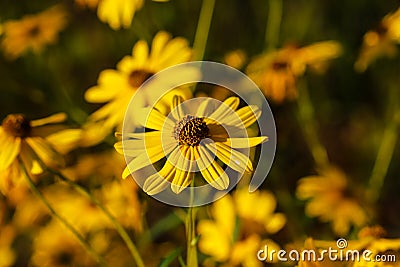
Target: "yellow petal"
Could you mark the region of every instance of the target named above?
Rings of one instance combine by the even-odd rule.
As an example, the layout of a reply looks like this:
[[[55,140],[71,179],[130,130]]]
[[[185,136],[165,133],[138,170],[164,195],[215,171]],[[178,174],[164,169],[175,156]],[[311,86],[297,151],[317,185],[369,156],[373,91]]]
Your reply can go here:
[[[175,172],[176,168],[171,164],[167,161],[163,167],[160,171],[160,172],[154,174],[147,178],[143,186],[143,189],[147,194],[152,195],[159,193],[167,188],[170,183],[170,181],[175,174]]]
[[[251,105],[242,108],[237,111],[237,113],[239,116],[245,127],[246,128],[253,124],[261,115],[261,111],[257,106]]]
[[[36,154],[47,166],[52,167],[61,167],[65,165],[64,159],[61,154],[60,154],[53,148],[49,142],[44,139],[40,137],[28,137],[24,139],[27,143],[33,150]]]
[[[261,114],[261,110],[256,106],[254,105],[250,105],[252,106],[247,106],[240,109],[234,113],[228,114],[228,116],[223,117],[218,121],[223,124],[230,125],[242,128],[246,128],[250,126],[252,124],[259,118]]]
[[[273,234],[277,232],[282,229],[286,222],[286,217],[281,213],[275,213],[269,218],[267,222],[265,222],[265,228],[268,233]]]
[[[3,129],[1,127],[0,130],[0,142],[1,146],[0,151],[0,171],[2,171],[9,167],[10,165],[15,159],[20,151],[21,144],[21,140],[20,138],[16,138],[5,133]]]
[[[149,107],[147,108],[142,108],[137,111],[138,113],[137,115],[138,121],[141,125],[147,128],[161,131],[165,122],[170,125],[167,125],[173,127],[173,122],[158,111]]]
[[[204,178],[210,185],[219,190],[224,190],[228,188],[229,184],[229,178],[222,168],[216,162],[205,148],[201,146],[197,146],[194,152],[197,159],[197,163],[200,169],[201,173]],[[212,162],[211,165],[206,166],[205,162]]]
[[[219,122],[225,117],[229,115],[230,114],[234,113],[234,112],[237,108],[239,106],[240,100],[238,97],[230,97],[224,101],[209,117],[218,121]]]
[[[90,88],[85,92],[84,97],[87,102],[94,103],[103,103],[111,100],[117,96],[121,91],[121,89],[127,87],[127,79],[119,72],[115,70],[111,69],[107,69],[102,71],[99,75],[98,81],[98,85]]]
[[[261,137],[242,138],[228,138],[222,143],[234,148],[247,148],[257,146],[257,145],[262,143],[268,141],[268,137],[264,136],[259,136]]]
[[[172,181],[171,189],[174,193],[178,194],[186,188],[190,184],[192,180],[194,175],[191,171],[195,162],[194,153],[194,147],[190,146],[185,146],[181,149],[179,149],[179,155],[178,164],[175,175]]]
[[[134,172],[145,167],[158,161],[171,151],[172,151],[175,145],[176,144],[173,144],[163,149],[163,146],[157,146],[149,148],[142,150],[142,153],[138,156],[129,162],[123,173],[123,177],[124,179]]]
[[[176,95],[174,95],[174,96],[171,103],[171,112],[174,119],[178,121],[179,120],[184,117],[184,113],[182,109],[182,106],[180,106],[183,101],[183,100],[182,96]]]
[[[50,135],[46,137],[46,140],[60,153],[65,154],[77,147],[81,139],[83,133],[82,129],[65,129],[67,130],[62,130]]]
[[[29,172],[34,175],[38,175],[44,172],[44,166],[42,166],[37,157],[34,153],[30,147],[25,144],[24,144],[20,154],[22,161],[26,167]]]
[[[48,124],[56,123],[60,123],[65,121],[67,119],[67,115],[64,113],[58,113],[56,114],[55,114],[45,118],[34,120],[31,121],[30,124],[32,127],[36,127]]]
[[[244,170],[248,172],[252,172],[253,168],[252,164],[249,158],[245,155],[235,150],[224,144],[216,142],[216,148],[213,149],[213,146],[209,145],[208,145],[207,149],[208,148],[215,154],[216,152],[217,157],[225,164],[234,170],[241,173]]]

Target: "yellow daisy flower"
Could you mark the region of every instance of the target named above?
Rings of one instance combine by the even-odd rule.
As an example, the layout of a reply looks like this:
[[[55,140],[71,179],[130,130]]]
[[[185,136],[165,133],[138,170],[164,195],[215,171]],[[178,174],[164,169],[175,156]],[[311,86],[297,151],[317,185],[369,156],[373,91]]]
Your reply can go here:
[[[322,70],[326,62],[331,59],[338,57],[341,53],[341,45],[335,41],[326,41],[317,43],[303,47],[298,47],[293,45],[289,45],[279,50],[256,57],[248,66],[246,72],[251,79],[261,88],[265,95],[276,103],[280,103],[287,99],[292,99],[297,98],[296,79],[304,74],[308,66],[318,70]]]
[[[76,237],[66,230],[56,221],[51,221],[48,225],[43,228],[41,228],[33,243],[33,253],[31,259],[33,266],[49,267],[86,266],[97,266],[85,251],[77,240]]]
[[[344,235],[349,232],[351,225],[359,227],[363,226],[367,221],[367,214],[355,197],[349,196],[349,190],[347,182],[347,178],[343,172],[333,167],[331,167],[321,172],[321,175],[305,177],[299,180],[296,192],[298,198],[302,200],[308,199],[306,206],[306,214],[312,217],[318,217],[325,222],[331,222],[334,232],[339,235]]]
[[[255,223],[256,223],[262,226],[264,231],[272,235],[282,229],[286,222],[286,217],[281,213],[274,213],[277,203],[276,199],[272,193],[267,191],[256,191],[251,193],[246,190],[241,189],[236,191],[234,195],[238,216],[242,218],[249,227]],[[256,209],[253,207],[257,207]]]
[[[0,127],[0,190],[5,194],[13,187],[14,183],[18,183],[22,174],[19,161],[21,160],[30,174],[35,175],[41,174],[45,168],[44,164],[50,167],[58,168],[64,165],[64,161],[63,157],[48,138],[52,139],[52,134],[47,133],[49,130],[42,126],[49,124],[63,122],[67,116],[63,113],[59,113],[46,118],[35,120],[30,120],[25,116],[21,114],[12,114],[7,116],[3,121]],[[54,133],[62,143],[64,139],[73,142],[78,140],[71,140],[69,135],[71,131],[63,131]],[[47,136],[45,139],[41,136]]]
[[[56,5],[34,15],[26,15],[20,20],[14,20],[6,21],[3,25],[3,38],[1,43],[1,47],[8,58],[13,59],[17,58],[30,49],[36,53],[40,53],[47,44],[53,44],[57,41],[59,32],[65,28],[67,24],[67,14],[63,6],[59,5]]]
[[[368,66],[378,58],[383,56],[392,57],[397,53],[396,43],[400,43],[400,7],[398,10],[385,16],[380,23],[377,29],[371,30],[367,32],[364,36],[363,43],[359,56],[354,66],[356,70],[362,72],[366,70]]]
[[[240,100],[236,97],[231,97],[226,100],[211,114],[207,115],[207,109],[208,101],[202,101],[195,114],[185,111],[181,105],[183,98],[176,95],[171,103],[171,116],[167,117],[154,108],[145,108],[137,112],[143,126],[154,131],[142,133],[128,133],[124,135],[132,139],[119,142],[115,145],[117,151],[133,158],[128,164],[123,173],[123,179],[135,172],[168,156],[167,160],[161,170],[147,178],[142,189],[150,195],[156,194],[167,188],[170,183],[172,191],[177,194],[184,190],[191,182],[197,167],[204,178],[210,185],[219,190],[226,190],[229,185],[229,177],[213,157],[214,154],[225,164],[240,173],[253,171],[253,167],[249,157],[236,149],[253,147],[267,140],[267,137],[238,138],[230,138],[225,129],[233,127],[236,131],[247,128],[255,122],[262,113],[256,106],[247,106],[235,111],[239,105]]]
[[[261,192],[253,196],[254,193],[250,193],[244,189],[239,189],[233,196],[226,195],[212,204],[210,212],[213,220],[200,220],[198,224],[197,230],[200,236],[199,245],[199,250],[203,253],[211,256],[214,261],[227,263],[227,266],[263,266],[263,263],[257,259],[257,253],[260,249],[264,249],[266,244],[271,249],[278,251],[280,249],[278,245],[271,240],[262,240],[259,234],[274,233],[281,229],[284,226],[278,221],[282,221],[273,212],[269,207],[258,205],[264,203],[263,201],[267,200],[265,196],[271,194],[267,192]],[[263,215],[263,225],[269,222],[276,225],[280,224],[282,227],[276,227],[271,231],[265,230],[262,232],[258,232],[257,228],[253,227],[249,224],[248,217],[249,212],[243,214],[242,210],[241,201],[248,203],[252,202],[257,199],[257,209],[255,210],[253,205],[250,210]],[[268,198],[268,200],[276,201],[271,193],[272,200]],[[271,256],[269,254],[266,260],[270,260]]]
[[[136,91],[149,77],[165,68],[188,61],[190,59],[192,52],[186,40],[182,38],[172,38],[167,32],[160,32],[154,37],[150,51],[147,43],[143,40],[138,41],[133,48],[131,56],[125,56],[117,65],[117,69],[108,69],[101,72],[99,76],[97,85],[88,89],[85,94],[85,98],[88,102],[95,103],[107,103],[91,115],[85,128],[86,136],[83,143],[87,145],[93,145],[103,140],[105,136],[111,132],[114,127],[121,131],[126,108],[129,102]],[[177,91],[176,89],[175,94],[180,94],[186,98],[190,95],[190,91]],[[158,92],[153,92],[152,97],[156,96]]]
[[[98,4],[97,14],[99,19],[103,22],[108,23],[112,29],[117,30],[121,28],[121,27],[126,28],[130,28],[132,20],[135,13],[138,10],[143,6],[144,0],[100,0]]]

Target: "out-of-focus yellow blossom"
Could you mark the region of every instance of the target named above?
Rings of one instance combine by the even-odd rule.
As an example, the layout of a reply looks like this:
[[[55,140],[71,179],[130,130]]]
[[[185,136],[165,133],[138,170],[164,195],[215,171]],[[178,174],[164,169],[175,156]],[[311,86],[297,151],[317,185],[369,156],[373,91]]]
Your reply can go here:
[[[8,58],[15,59],[22,55],[26,51],[30,49],[34,52],[37,53],[41,52],[46,45],[55,43],[58,39],[58,34],[67,26],[67,13],[62,5],[56,5],[34,15],[27,15],[19,20],[10,20],[3,23],[3,33],[1,47]]]
[[[12,243],[14,240],[15,236],[15,232],[14,228],[10,225],[2,225],[2,223],[0,220],[0,266],[2,267],[13,266],[14,263],[16,259],[16,254],[14,250],[12,248]]]
[[[244,224],[249,225],[247,224],[251,222],[255,222],[263,226],[265,231],[270,234],[273,234],[277,232],[282,229],[286,222],[286,217],[281,213],[274,213],[277,203],[275,198],[271,192],[265,191],[256,191],[252,193],[248,192],[248,190],[241,189],[234,192],[234,198],[236,206],[238,216],[244,220]]]
[[[130,27],[134,16],[136,12],[141,9],[144,3],[144,0],[75,0],[76,4],[81,7],[88,7],[94,10],[97,6],[97,14],[99,19],[103,22],[108,24],[112,29],[117,30]],[[152,0],[155,2],[166,2],[170,0]]]
[[[261,111],[256,105],[246,106],[237,110],[241,99],[237,97],[230,97],[214,110],[211,114],[207,114],[208,99],[201,102],[197,108],[190,111],[181,107],[184,98],[176,95],[170,104],[171,116],[166,117],[154,107],[138,110],[138,114],[141,119],[141,124],[145,127],[155,131],[140,133],[125,133],[130,139],[118,142],[115,146],[118,152],[133,158],[128,164],[122,175],[123,178],[168,156],[167,160],[161,170],[146,178],[142,189],[150,195],[159,193],[169,186],[174,193],[179,194],[192,182],[196,167],[200,169],[201,174],[208,184],[219,190],[227,189],[230,181],[228,176],[214,158],[213,154],[224,163],[240,174],[245,172],[251,173],[253,169],[252,163],[248,156],[236,149],[254,147],[268,140],[267,136],[230,138],[225,128],[233,128],[237,131],[244,130],[257,121],[261,115]],[[202,141],[207,138],[213,140],[213,145]]]
[[[363,42],[359,56],[354,66],[356,70],[361,72],[365,71],[370,64],[374,62],[377,58],[385,56],[390,57],[394,57],[397,51],[396,44],[400,43],[400,7],[398,10],[385,16],[382,20],[377,28],[373,30],[368,31],[364,36]]]
[[[31,262],[34,266],[41,267],[64,267],[73,266],[82,267],[97,266],[79,243],[75,236],[73,235],[56,221],[51,221],[47,226],[41,228],[33,243],[33,254],[31,258]]]
[[[100,0],[98,4],[97,14],[99,19],[104,22],[109,24],[112,29],[117,30],[121,28],[121,27],[126,28],[130,28],[132,20],[136,11],[140,9],[143,6],[144,0]]]
[[[212,256],[217,261],[223,262],[228,260],[230,256],[232,247],[234,242],[233,238],[236,219],[235,209],[233,200],[230,195],[225,195],[225,196],[213,203],[210,210],[213,220],[202,220],[198,223],[197,230],[201,237],[199,241],[199,250],[203,253]]]
[[[287,99],[293,99],[297,97],[296,79],[305,73],[307,67],[322,71],[327,61],[338,57],[341,53],[341,45],[335,41],[323,41],[304,47],[300,47],[293,45],[289,45],[279,50],[257,56],[249,65],[245,71],[248,75],[261,89],[265,95],[276,103],[280,103]]]
[[[74,181],[86,181],[90,180],[95,183],[97,182],[103,184],[107,183],[120,176],[125,167],[126,163],[123,157],[114,150],[99,152],[95,153],[79,155],[76,163],[62,170],[62,172],[65,176]]]
[[[351,257],[345,266],[350,267],[382,267],[380,266],[392,267],[399,266],[396,259],[398,258],[400,250],[400,239],[394,239],[384,238],[386,231],[380,226],[372,226],[370,227],[364,227],[359,231],[357,240],[350,240],[346,242],[346,246],[341,249],[344,256],[351,251],[358,251],[359,256],[355,255],[354,261]],[[314,243],[317,247],[324,249],[330,249],[328,248],[338,249],[337,245],[337,241],[333,241],[315,240]],[[363,254],[367,249],[371,253]],[[381,258],[383,254],[385,258]],[[390,255],[391,258],[387,257]]]
[[[172,39],[170,34],[163,31],[157,33],[152,42],[151,51],[147,43],[143,40],[138,41],[133,48],[131,56],[125,56],[117,65],[117,69],[108,69],[101,72],[98,79],[98,85],[88,89],[85,94],[85,98],[88,102],[95,103],[107,103],[91,115],[85,128],[85,135],[83,143],[89,146],[99,142],[116,127],[116,131],[121,131],[125,112],[129,102],[136,91],[146,80],[159,71],[171,66],[188,61],[190,59],[192,52],[188,44],[187,40],[179,37]],[[180,94],[186,99],[190,93],[189,91],[173,90],[175,94]],[[153,92],[153,97],[157,96],[157,92]],[[144,98],[143,102],[147,101]]]
[[[42,174],[46,166],[57,168],[64,166],[64,159],[57,149],[66,151],[71,147],[70,143],[77,143],[81,135],[75,135],[76,139],[71,139],[70,131],[62,130],[59,132],[51,133],[51,128],[49,134],[49,126],[46,130],[46,124],[60,123],[66,119],[66,114],[59,113],[46,118],[35,120],[30,120],[25,116],[21,114],[12,114],[7,116],[3,121],[0,127],[0,190],[4,195],[13,187],[20,182],[23,174],[21,170],[20,161],[23,163],[28,172],[32,175],[37,175]],[[53,141],[59,141],[58,148],[55,147],[53,143],[48,140],[50,139]],[[57,135],[57,140],[54,140],[53,134]],[[64,143],[68,148],[59,145]]]
[[[143,209],[139,200],[137,191],[138,187],[133,179],[122,180],[116,180],[110,183],[104,185],[100,191],[101,195],[104,205],[119,222],[125,227],[133,228],[137,232],[141,232],[143,227],[142,224]]]
[[[227,195],[215,202],[211,207],[211,214],[214,220],[200,220],[197,229],[200,235],[199,246],[199,250],[203,253],[211,256],[213,260],[226,263],[222,266],[263,266],[263,263],[257,259],[257,252],[262,249],[267,245],[270,249],[279,250],[279,246],[271,240],[261,240],[260,234],[268,233],[264,228],[264,232],[259,232],[257,228],[252,227],[247,219],[251,217],[252,220],[262,218],[266,220],[262,222],[262,225],[269,225],[265,222],[271,220],[271,225],[275,225],[269,233],[275,232],[281,229],[285,221],[284,216],[282,221],[281,215],[276,216],[271,209],[274,204],[260,207],[261,211],[255,217],[250,216],[248,212],[238,212],[250,203],[257,202],[257,206],[264,201],[271,201],[276,204],[273,196],[266,192],[262,192],[253,196],[243,189],[239,189],[233,196]],[[240,206],[241,201],[245,201],[245,205]],[[254,204],[250,210],[255,211]],[[269,255],[266,260],[269,261],[271,256]],[[272,199],[268,198],[272,196]]]
[[[238,49],[239,50],[235,50],[228,53],[224,56],[224,62],[228,65],[232,67],[237,69],[241,69],[245,63],[247,58],[245,51]]]
[[[77,229],[82,233],[93,232],[106,228],[112,228],[112,225],[103,212],[85,197],[81,195],[71,188],[63,184],[58,183],[53,185],[52,185],[45,188],[44,193],[50,204],[57,210],[59,214],[65,218]]]
[[[337,168],[331,167],[321,171],[321,175],[310,176],[300,179],[298,185],[296,192],[299,199],[304,200],[308,199],[306,206],[306,214],[312,217],[316,217],[325,222],[331,222],[334,232],[339,235],[345,235],[350,229],[352,225],[360,227],[366,224],[367,220],[367,216],[365,211],[359,203],[357,199],[349,195],[349,190],[346,175]]]

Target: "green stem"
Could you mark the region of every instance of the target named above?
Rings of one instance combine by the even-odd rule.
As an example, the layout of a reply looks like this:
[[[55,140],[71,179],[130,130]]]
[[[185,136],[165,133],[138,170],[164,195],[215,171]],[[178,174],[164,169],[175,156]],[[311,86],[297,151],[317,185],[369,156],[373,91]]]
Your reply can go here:
[[[196,267],[198,266],[197,253],[197,249],[196,228],[196,219],[197,209],[194,207],[189,207],[186,222],[187,247],[187,264],[185,265],[192,267]]]
[[[280,29],[282,18],[283,5],[282,0],[269,0],[269,9],[266,27],[265,34],[265,44],[267,51],[271,51],[271,50],[275,49],[279,41]]]
[[[299,93],[298,100],[298,118],[300,123],[300,127],[303,131],[303,133],[317,167],[324,168],[329,165],[329,161],[327,152],[324,146],[320,143],[318,134],[317,129],[317,124],[314,113],[314,108],[310,99],[305,81],[299,81],[298,88]]]
[[[62,174],[57,171],[48,168],[48,171],[57,176],[63,181],[72,187],[78,192],[87,198],[101,210],[106,216],[114,226],[116,230],[120,236],[126,244],[135,262],[138,267],[145,267],[144,263],[135,245],[131,239],[129,235],[123,227],[115,218],[103,204],[101,203],[91,194],[84,188],[78,184],[71,180],[66,177]]]
[[[197,208],[192,206],[193,202],[194,192],[194,178],[190,187],[190,201],[191,205],[188,209],[188,211],[185,224],[186,228],[187,246],[187,264],[185,264],[189,267],[198,267],[197,250],[196,227],[196,220]]]
[[[384,182],[384,180],[387,174],[397,141],[398,137],[398,132],[400,124],[400,110],[398,106],[398,96],[396,92],[397,87],[391,90],[390,98],[391,104],[389,104],[389,111],[392,115],[389,120],[383,132],[382,139],[380,146],[378,150],[374,166],[370,177],[369,184],[367,192],[367,199],[373,203],[379,199]]]
[[[205,51],[209,33],[211,23],[215,4],[215,0],[203,0],[198,22],[193,46],[194,52],[193,60],[202,60],[204,56]]]
[[[28,184],[33,193],[37,196],[48,209],[52,215],[54,217],[60,221],[78,240],[81,244],[86,250],[101,266],[106,267],[108,266],[103,257],[96,252],[84,238],[68,221],[55,211],[55,210],[44,196],[36,186],[30,177],[23,163],[19,162],[24,173],[24,177],[25,177]]]

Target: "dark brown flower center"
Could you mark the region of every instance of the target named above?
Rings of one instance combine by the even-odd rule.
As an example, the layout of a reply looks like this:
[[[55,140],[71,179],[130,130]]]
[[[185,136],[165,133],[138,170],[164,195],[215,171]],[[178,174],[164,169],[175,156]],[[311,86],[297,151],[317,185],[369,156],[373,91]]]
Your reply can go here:
[[[15,137],[25,137],[29,136],[31,132],[31,128],[30,121],[22,114],[10,114],[3,120],[2,125],[4,131]]]
[[[137,88],[141,86],[144,82],[154,74],[144,70],[135,70],[131,72],[128,78],[128,81],[131,86],[135,88]]]
[[[181,144],[193,146],[199,145],[201,141],[209,136],[209,129],[206,123],[203,118],[195,117],[197,116],[187,115],[177,123],[174,129],[174,138]]]
[[[278,71],[280,70],[284,70],[288,68],[289,66],[288,62],[284,61],[275,61],[274,63],[273,61],[272,67],[273,69]]]
[[[28,34],[30,37],[34,37],[38,36],[40,32],[40,28],[39,25],[35,25],[33,26],[29,29]]]

